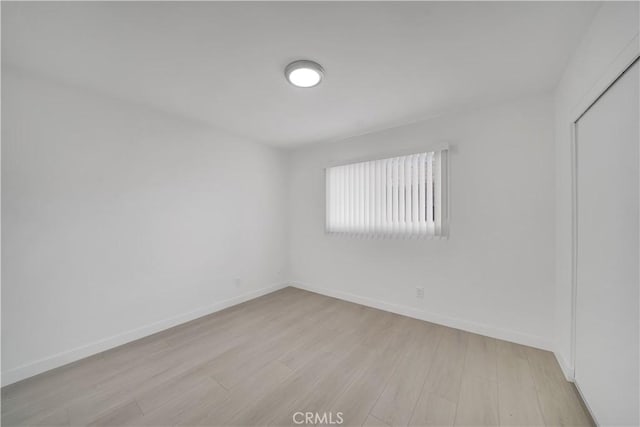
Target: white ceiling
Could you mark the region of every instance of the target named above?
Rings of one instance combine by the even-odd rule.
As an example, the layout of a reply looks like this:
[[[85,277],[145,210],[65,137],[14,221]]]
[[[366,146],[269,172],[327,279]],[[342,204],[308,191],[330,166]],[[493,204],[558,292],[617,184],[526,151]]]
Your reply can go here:
[[[114,96],[192,118],[258,141],[285,146],[315,141],[330,140],[415,121],[448,111],[552,89],[599,4],[590,2],[265,2],[216,3],[204,2],[76,2],[2,3],[2,62]],[[283,68],[295,59],[313,59],[327,70],[323,84],[310,90],[291,87],[283,77]]]

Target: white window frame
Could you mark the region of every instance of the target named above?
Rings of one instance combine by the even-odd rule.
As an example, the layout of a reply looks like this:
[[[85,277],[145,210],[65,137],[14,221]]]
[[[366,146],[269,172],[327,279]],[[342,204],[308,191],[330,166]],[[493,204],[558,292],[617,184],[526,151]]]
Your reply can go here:
[[[325,192],[326,196],[325,229],[327,234],[379,238],[423,238],[436,239],[449,238],[449,162],[450,152],[448,146],[442,146],[437,149],[419,152],[413,151],[409,154],[390,156],[382,158],[353,161],[325,168]],[[431,166],[432,181],[428,172]]]

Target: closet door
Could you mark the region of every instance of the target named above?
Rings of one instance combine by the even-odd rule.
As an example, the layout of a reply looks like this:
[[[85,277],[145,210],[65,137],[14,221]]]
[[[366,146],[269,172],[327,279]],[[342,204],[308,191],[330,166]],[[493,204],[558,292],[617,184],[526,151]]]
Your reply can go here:
[[[639,241],[640,222],[639,213],[639,119],[638,60],[592,105],[576,123],[577,211],[577,273],[575,355],[575,376],[576,384],[599,425],[639,425],[639,363],[639,298],[640,264]]]

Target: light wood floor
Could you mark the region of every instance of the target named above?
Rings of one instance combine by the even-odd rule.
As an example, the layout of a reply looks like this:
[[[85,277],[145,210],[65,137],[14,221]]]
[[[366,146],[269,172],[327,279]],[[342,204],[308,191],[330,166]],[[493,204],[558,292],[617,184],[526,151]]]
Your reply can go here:
[[[332,413],[333,422],[340,411],[345,425],[591,425],[572,384],[566,382],[551,353],[428,323],[295,289],[288,288],[3,388],[2,393],[2,425],[292,425],[294,412]]]

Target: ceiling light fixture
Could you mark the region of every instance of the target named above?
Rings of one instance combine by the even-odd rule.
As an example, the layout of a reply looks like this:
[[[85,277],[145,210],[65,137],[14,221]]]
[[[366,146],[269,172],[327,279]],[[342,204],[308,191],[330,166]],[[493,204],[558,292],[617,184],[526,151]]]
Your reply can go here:
[[[285,69],[285,76],[290,83],[296,87],[309,88],[317,86],[321,81],[324,75],[324,70],[318,63],[307,60],[299,60],[289,64]]]

